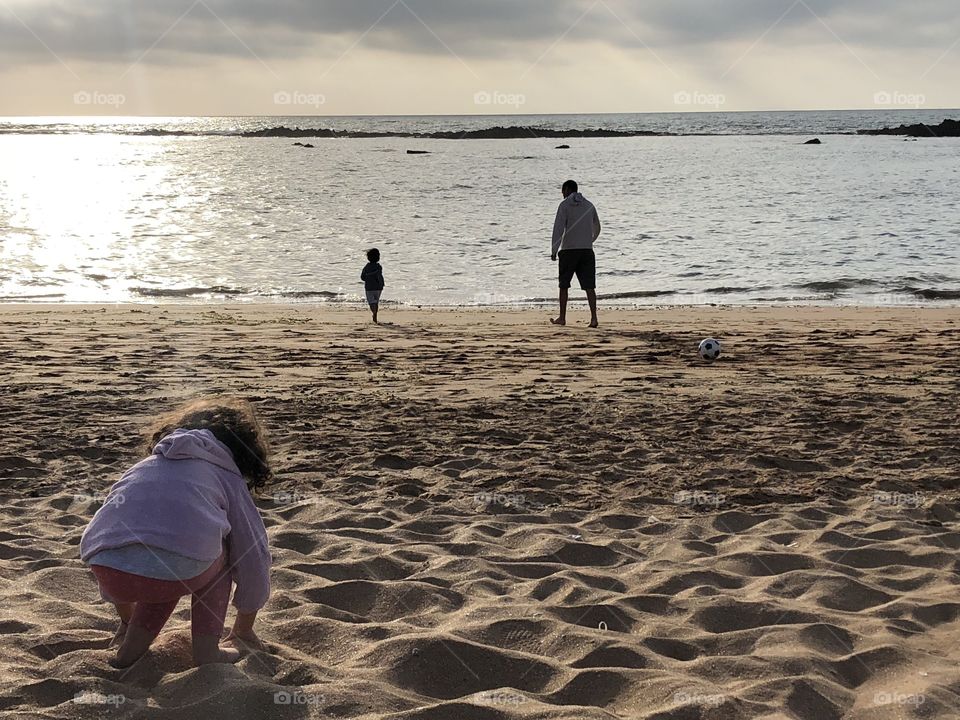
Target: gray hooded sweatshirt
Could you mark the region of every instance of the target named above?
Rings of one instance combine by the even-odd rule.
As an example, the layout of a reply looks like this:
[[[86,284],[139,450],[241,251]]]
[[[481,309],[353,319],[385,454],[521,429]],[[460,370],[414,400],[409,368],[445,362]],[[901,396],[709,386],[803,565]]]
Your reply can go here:
[[[576,192],[570,195],[561,202],[559,206],[554,227],[552,243],[552,255],[556,255],[560,250],[579,249],[591,249],[601,230],[601,226],[596,207],[580,193]]]

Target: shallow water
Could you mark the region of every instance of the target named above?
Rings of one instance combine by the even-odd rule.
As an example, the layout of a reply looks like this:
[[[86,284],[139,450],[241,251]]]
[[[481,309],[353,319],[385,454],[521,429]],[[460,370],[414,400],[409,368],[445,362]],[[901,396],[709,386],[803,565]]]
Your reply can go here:
[[[549,235],[562,181],[573,176],[598,207],[605,229],[597,245],[599,293],[618,304],[736,302],[938,303],[960,301],[960,140],[826,135],[822,146],[802,146],[803,137],[782,134],[570,139],[570,150],[555,150],[556,139],[447,141],[401,138],[310,140],[315,149],[296,148],[288,138],[156,137],[121,134],[101,132],[0,133],[0,299],[66,301],[305,300],[359,300],[363,293],[359,278],[367,246],[381,248],[387,288],[383,298],[417,305],[533,303],[554,296],[556,267],[549,259]],[[868,113],[844,117],[834,132],[915,121],[915,114]],[[555,127],[625,126],[623,119],[552,117]],[[379,120],[380,126],[437,127],[437,119]],[[807,126],[835,127],[837,114],[801,114]],[[286,118],[257,119],[259,128],[285,124]],[[787,123],[777,113],[768,115],[771,132]],[[491,126],[489,119],[458,119],[472,127]],[[406,155],[406,149],[428,150],[429,155]],[[161,121],[139,122],[138,129],[158,126]],[[950,114],[922,115],[934,123]],[[657,120],[677,129],[677,119]],[[255,127],[241,118],[233,126]],[[688,127],[708,120],[694,117]]]

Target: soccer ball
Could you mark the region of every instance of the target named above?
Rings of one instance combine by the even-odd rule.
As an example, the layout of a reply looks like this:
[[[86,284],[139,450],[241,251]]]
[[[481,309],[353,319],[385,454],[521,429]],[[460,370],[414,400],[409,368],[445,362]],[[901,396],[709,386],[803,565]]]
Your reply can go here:
[[[713,338],[707,338],[700,342],[698,351],[701,358],[708,361],[716,360],[721,355],[721,345],[719,341]]]

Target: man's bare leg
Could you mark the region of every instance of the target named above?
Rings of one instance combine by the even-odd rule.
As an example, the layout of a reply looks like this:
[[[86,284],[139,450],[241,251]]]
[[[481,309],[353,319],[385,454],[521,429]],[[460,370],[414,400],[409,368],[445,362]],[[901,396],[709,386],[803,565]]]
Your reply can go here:
[[[379,304],[374,304],[370,306],[372,314],[373,322],[378,325],[378,314]]]
[[[567,288],[561,288],[559,292],[559,297],[560,313],[558,319],[551,319],[551,324],[562,326],[566,324],[566,313],[569,291]]]
[[[591,313],[591,321],[589,327],[594,328],[598,327],[597,302],[597,297],[595,289],[590,289],[585,291],[586,293]]]

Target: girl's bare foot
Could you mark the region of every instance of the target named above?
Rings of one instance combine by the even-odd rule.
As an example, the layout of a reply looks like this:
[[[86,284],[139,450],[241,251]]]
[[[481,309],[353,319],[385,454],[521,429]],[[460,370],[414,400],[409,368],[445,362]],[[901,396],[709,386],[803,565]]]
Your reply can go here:
[[[114,636],[107,645],[107,648],[117,647],[121,646],[125,638],[129,625],[125,622],[121,621],[121,622]]]
[[[198,666],[217,663],[230,664],[238,662],[242,656],[240,651],[234,648],[223,649],[219,647],[220,637],[203,635],[192,638],[194,662]]]
[[[589,327],[592,328],[598,328],[599,325],[598,320],[594,319],[590,322]]]
[[[255,652],[269,652],[268,648],[252,629],[241,633],[234,629],[229,634],[225,642],[235,648],[243,655],[249,654]]]
[[[156,635],[143,628],[136,626],[130,626],[126,631],[116,657],[109,663],[114,667],[120,669],[129,668],[143,656],[149,648]]]
[[[228,649],[222,649],[218,648],[214,654],[210,655],[198,655],[195,651],[194,656],[194,661],[197,666],[209,664],[233,664],[237,662],[241,659],[241,654],[238,650],[230,648]]]
[[[550,321],[553,325],[561,326],[565,326],[566,323],[564,318],[559,318],[555,319],[551,318]]]

